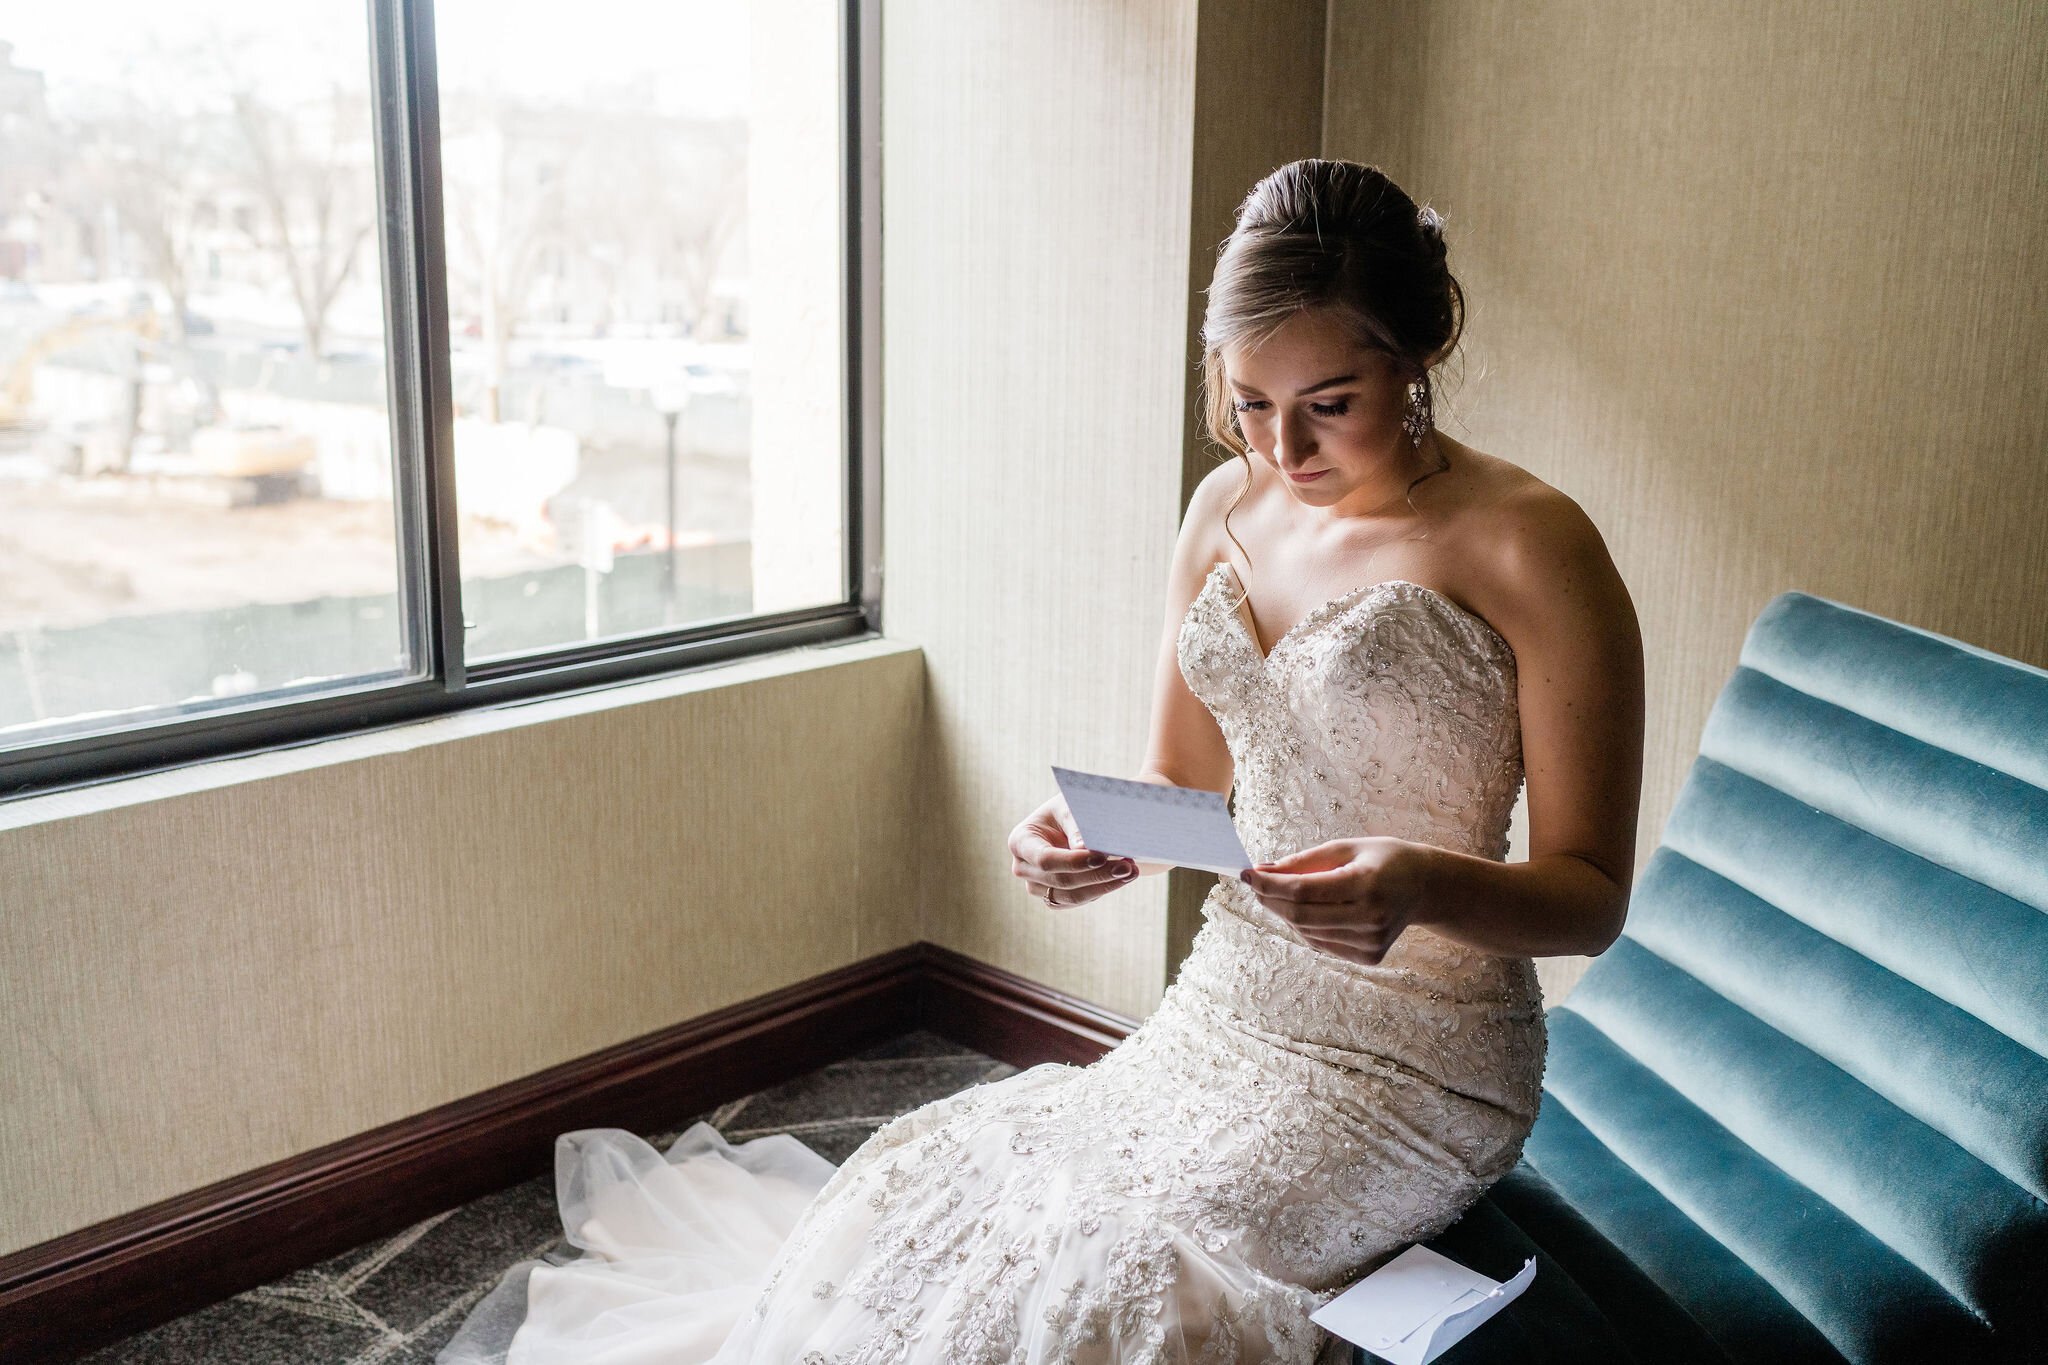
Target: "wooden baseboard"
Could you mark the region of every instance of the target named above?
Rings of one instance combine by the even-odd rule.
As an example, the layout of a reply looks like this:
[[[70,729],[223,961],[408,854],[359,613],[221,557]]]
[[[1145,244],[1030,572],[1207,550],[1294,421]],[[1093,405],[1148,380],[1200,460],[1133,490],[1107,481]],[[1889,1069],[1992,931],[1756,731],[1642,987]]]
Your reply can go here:
[[[1004,970],[933,944],[923,942],[922,1027],[990,1056],[1022,1068],[1051,1060],[1086,1065],[1119,1043],[1136,1027],[1133,1020]]]
[[[15,1365],[60,1362],[258,1285],[550,1169],[556,1134],[604,1125],[651,1132],[921,1027],[1022,1068],[1049,1060],[1086,1064],[1123,1039],[1134,1021],[928,942],[877,957],[0,1258],[0,1359]]]

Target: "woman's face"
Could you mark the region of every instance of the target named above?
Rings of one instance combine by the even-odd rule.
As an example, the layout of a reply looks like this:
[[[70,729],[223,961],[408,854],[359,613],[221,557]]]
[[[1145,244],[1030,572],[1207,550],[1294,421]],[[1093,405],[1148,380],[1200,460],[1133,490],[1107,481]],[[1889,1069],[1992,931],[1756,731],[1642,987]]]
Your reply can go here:
[[[1392,356],[1360,346],[1325,310],[1311,309],[1295,314],[1254,351],[1223,350],[1223,367],[1241,428],[1255,455],[1276,468],[1294,498],[1310,506],[1351,510],[1349,503],[1383,501],[1404,467],[1405,439],[1401,426],[1407,387]]]

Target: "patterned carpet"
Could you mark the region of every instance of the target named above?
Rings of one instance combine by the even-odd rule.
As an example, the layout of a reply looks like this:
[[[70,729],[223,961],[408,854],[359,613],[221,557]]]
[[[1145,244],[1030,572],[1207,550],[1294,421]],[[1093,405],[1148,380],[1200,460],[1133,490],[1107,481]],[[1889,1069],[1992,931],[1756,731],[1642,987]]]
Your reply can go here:
[[[421,1222],[394,1237],[362,1247],[123,1341],[84,1358],[93,1365],[428,1365],[470,1309],[513,1263],[568,1246],[562,1241],[550,1174]],[[736,1142],[772,1133],[790,1133],[833,1162],[841,1163],[881,1124],[926,1102],[1014,1072],[1014,1068],[920,1031],[697,1116],[662,1134],[642,1134],[661,1149],[699,1117]]]

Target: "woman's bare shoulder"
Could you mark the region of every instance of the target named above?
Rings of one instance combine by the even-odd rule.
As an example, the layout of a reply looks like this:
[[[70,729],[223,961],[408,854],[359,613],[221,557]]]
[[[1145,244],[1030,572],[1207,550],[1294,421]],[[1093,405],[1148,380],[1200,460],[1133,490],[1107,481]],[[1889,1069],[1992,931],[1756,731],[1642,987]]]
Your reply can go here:
[[[1229,459],[1213,468],[1198,484],[1191,496],[1183,519],[1181,536],[1192,558],[1199,559],[1205,568],[1229,556],[1230,542],[1225,530],[1225,517],[1243,492],[1248,500],[1257,490],[1247,487],[1247,464],[1241,459]]]
[[[1574,498],[1529,471],[1505,459],[1466,448],[1471,496],[1458,520],[1460,558],[1475,571],[1470,593],[1491,608],[1488,619],[1500,616],[1502,626],[1528,615],[1538,601],[1558,606],[1562,597],[1610,607],[1627,595],[1598,526]]]

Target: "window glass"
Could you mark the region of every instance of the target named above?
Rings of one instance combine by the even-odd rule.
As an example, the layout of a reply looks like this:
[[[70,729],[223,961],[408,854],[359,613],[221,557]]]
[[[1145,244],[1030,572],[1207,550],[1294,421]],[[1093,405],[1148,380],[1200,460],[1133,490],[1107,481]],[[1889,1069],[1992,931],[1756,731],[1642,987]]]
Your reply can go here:
[[[831,0],[580,0],[569,23],[552,0],[438,0],[435,7],[457,488],[466,654],[472,661],[846,599],[841,364],[839,30]]]
[[[0,750],[66,734],[411,674],[398,595],[368,48],[362,5],[274,5],[244,0],[67,0],[0,13]]]

